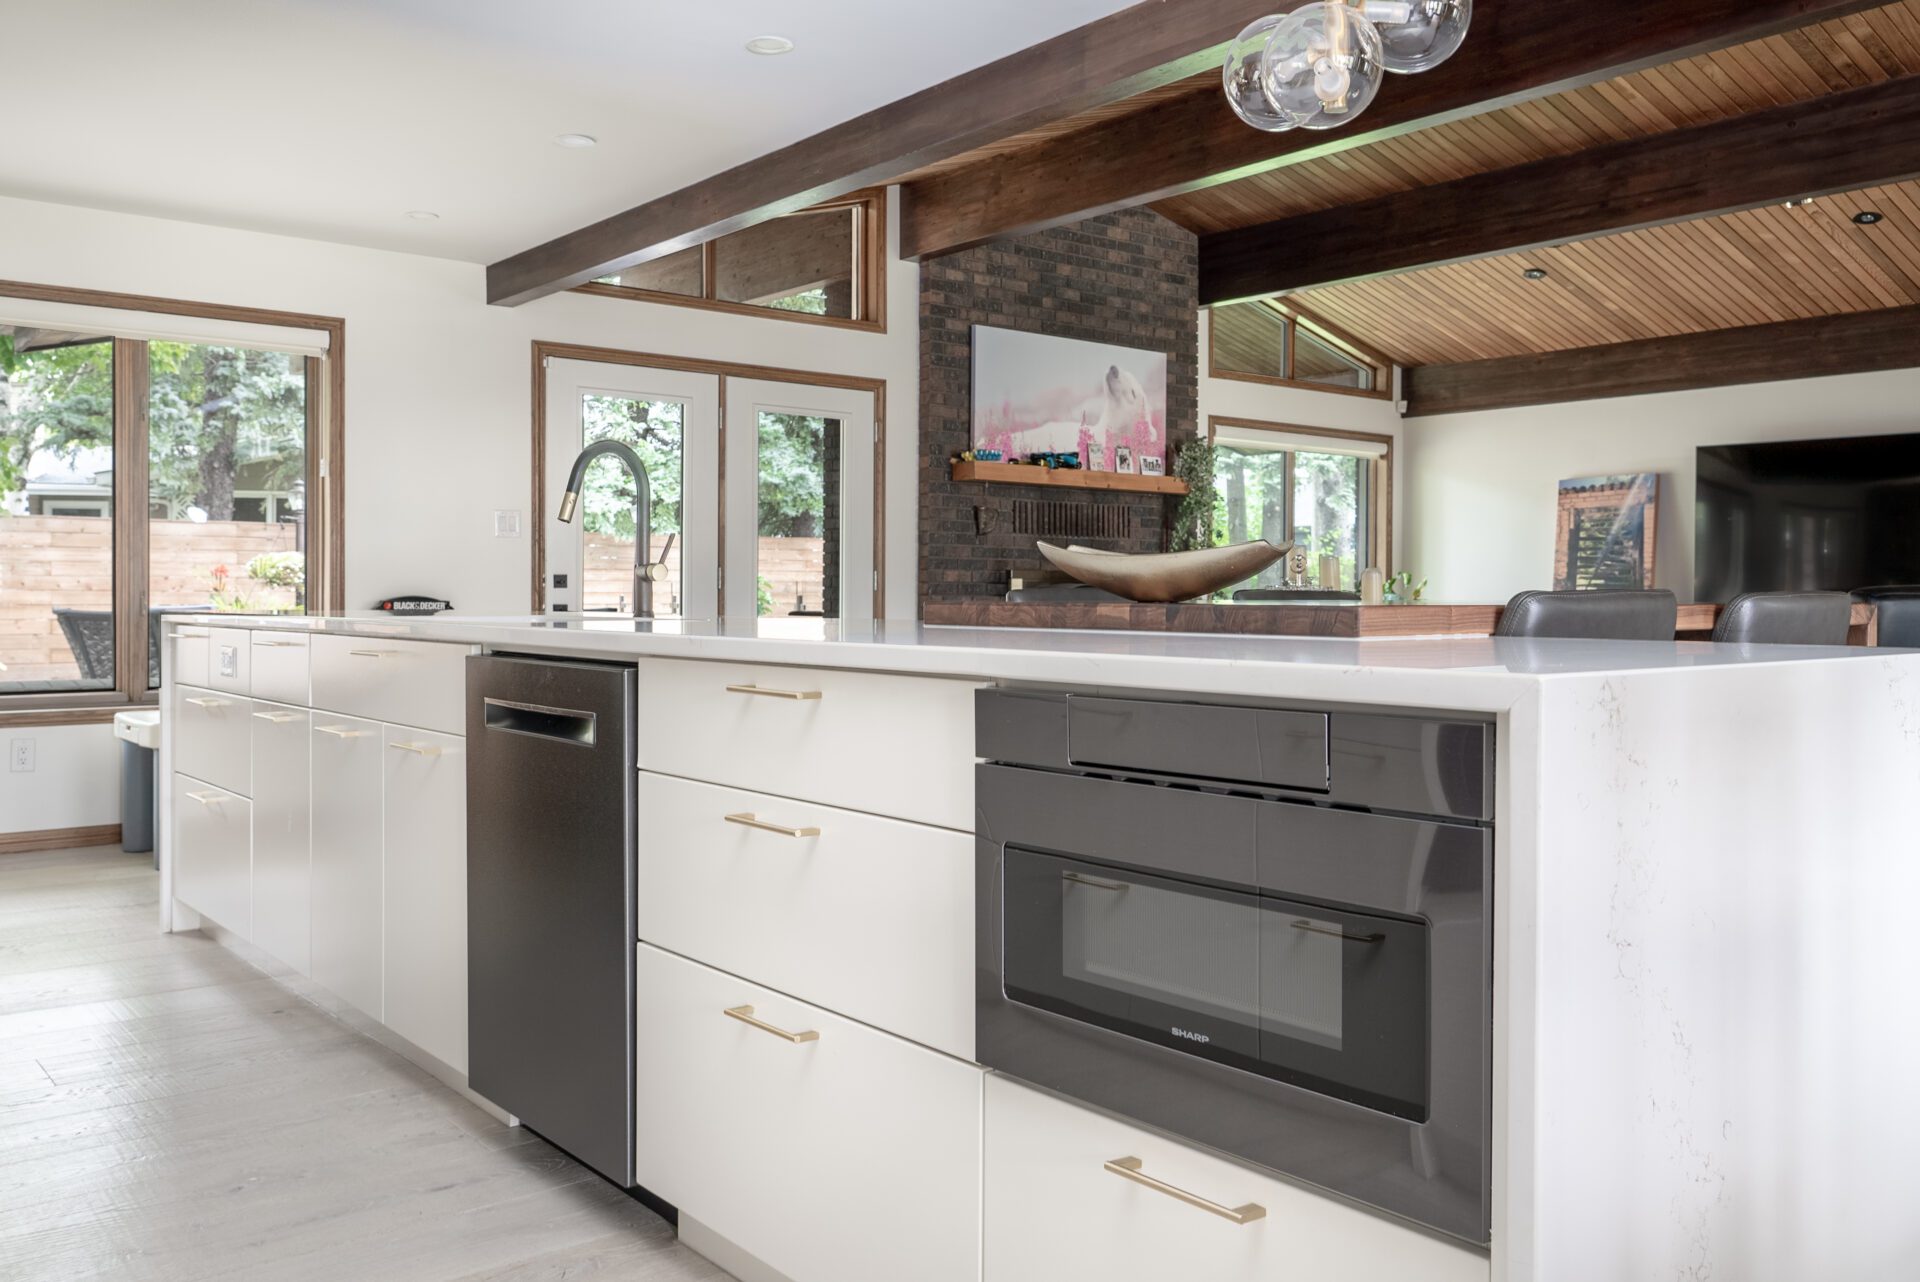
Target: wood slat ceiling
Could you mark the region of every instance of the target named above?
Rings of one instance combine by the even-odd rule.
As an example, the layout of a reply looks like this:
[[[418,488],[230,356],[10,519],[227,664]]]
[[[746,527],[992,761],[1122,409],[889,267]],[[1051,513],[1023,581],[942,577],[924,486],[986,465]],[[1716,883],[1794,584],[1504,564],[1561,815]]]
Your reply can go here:
[[[1294,296],[1304,305],[1405,365],[1454,362],[1549,351],[1920,303],[1920,182],[1909,182],[1819,199],[1798,209],[1776,206],[1544,249],[1312,290]],[[1863,210],[1879,211],[1885,220],[1867,228],[1852,223],[1852,215]],[[1527,266],[1547,269],[1547,278],[1530,282],[1521,275]]]
[[[1177,223],[1202,233],[1247,226],[1639,137],[1740,116],[1762,108],[1813,99],[1828,93],[1920,71],[1920,0],[1904,2],[1642,71],[1599,84],[1287,167],[1157,203],[1154,208]],[[1394,91],[1391,76],[1382,94]]]

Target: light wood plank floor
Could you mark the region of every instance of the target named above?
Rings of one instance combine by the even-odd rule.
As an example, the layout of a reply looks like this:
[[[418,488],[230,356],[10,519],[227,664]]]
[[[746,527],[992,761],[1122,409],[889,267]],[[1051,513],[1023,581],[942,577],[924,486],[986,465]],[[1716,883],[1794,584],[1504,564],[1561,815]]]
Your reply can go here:
[[[157,933],[157,878],[148,859],[111,848],[0,856],[0,1278],[10,1282],[94,1279],[280,1282],[429,1282],[616,1278],[641,1282],[725,1279],[728,1275],[679,1244],[662,1219],[534,1136],[500,1124],[403,1059],[355,1032],[201,936]]]

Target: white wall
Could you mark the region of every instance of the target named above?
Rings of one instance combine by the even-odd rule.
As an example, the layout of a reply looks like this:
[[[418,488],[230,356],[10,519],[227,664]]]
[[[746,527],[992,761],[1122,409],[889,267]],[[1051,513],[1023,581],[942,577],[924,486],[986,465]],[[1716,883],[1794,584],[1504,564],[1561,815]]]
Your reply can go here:
[[[1210,312],[1203,308],[1200,315],[1199,427],[1204,432],[1210,416],[1256,420],[1284,425],[1361,432],[1394,438],[1393,517],[1395,567],[1386,567],[1389,573],[1406,563],[1403,529],[1408,507],[1405,462],[1402,449],[1403,421],[1394,400],[1292,388],[1210,376],[1208,364]]]
[[[6,761],[0,761],[0,834],[119,823],[119,743],[108,724],[74,726],[0,727],[0,750],[6,751]],[[36,767],[32,772],[15,773],[9,770],[13,740],[34,740]]]
[[[918,342],[918,269],[895,261],[889,270],[889,333],[881,334],[574,294],[559,295],[514,309],[487,307],[481,265],[0,197],[0,279],[340,316],[346,318],[346,575],[348,608],[365,609],[382,596],[415,591],[447,597],[464,613],[521,613],[529,608],[530,540],[493,537],[494,509],[529,510],[532,342],[540,339],[887,379],[887,600],[890,611],[911,615],[916,601]]]
[[[1650,471],[1661,474],[1656,585],[1673,589],[1683,601],[1692,600],[1695,448],[1701,445],[1920,431],[1920,369],[1904,370],[1420,418],[1407,421],[1403,436],[1409,525],[1402,563],[1417,575],[1432,576],[1429,599],[1448,602],[1503,602],[1520,589],[1551,587],[1558,481],[1565,478]]]

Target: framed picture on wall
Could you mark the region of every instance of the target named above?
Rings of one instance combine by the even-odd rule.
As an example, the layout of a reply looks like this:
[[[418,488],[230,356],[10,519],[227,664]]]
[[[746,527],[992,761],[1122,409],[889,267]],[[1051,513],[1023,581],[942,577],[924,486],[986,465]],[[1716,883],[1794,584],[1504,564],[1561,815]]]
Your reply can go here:
[[[1558,489],[1554,582],[1556,590],[1654,587],[1659,477],[1655,473],[1598,476],[1561,480]]]
[[[997,449],[1010,460],[1042,452],[1077,453],[1091,470],[1135,471],[1134,460],[1152,456],[1164,459],[1167,447],[1168,361],[1167,353],[978,325],[972,328],[973,382],[971,444],[974,449]]]

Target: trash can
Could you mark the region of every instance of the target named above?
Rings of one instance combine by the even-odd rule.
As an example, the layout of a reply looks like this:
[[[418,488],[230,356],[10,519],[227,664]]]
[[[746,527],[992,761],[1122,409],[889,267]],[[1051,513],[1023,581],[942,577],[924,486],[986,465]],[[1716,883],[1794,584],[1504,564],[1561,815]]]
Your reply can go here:
[[[160,715],[156,709],[116,712],[114,720],[114,733],[122,742],[121,821],[123,850],[130,854],[154,850],[156,748],[158,744]]]

